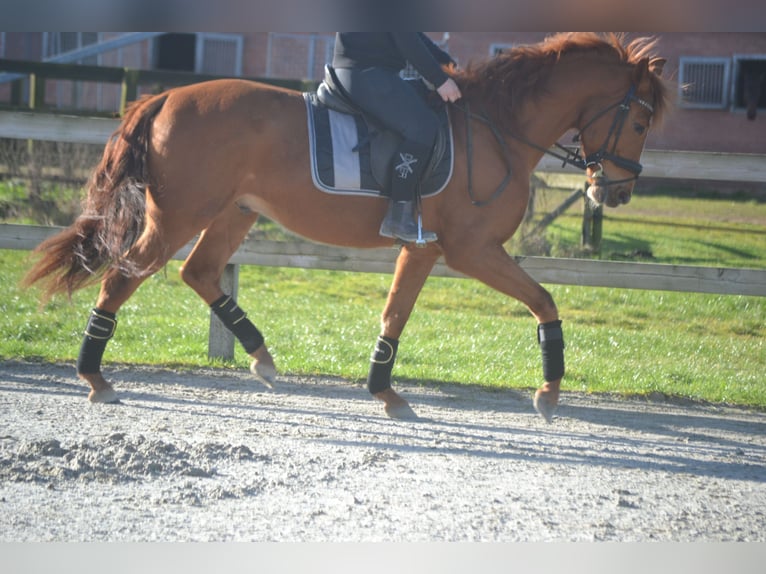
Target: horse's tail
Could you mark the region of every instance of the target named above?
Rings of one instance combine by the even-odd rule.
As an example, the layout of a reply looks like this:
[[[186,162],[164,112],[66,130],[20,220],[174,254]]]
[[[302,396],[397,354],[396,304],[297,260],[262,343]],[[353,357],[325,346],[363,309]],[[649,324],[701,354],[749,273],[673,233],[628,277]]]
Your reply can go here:
[[[94,282],[109,268],[118,268],[127,273],[139,272],[124,256],[144,229],[146,208],[146,188],[149,182],[147,158],[152,122],[166,101],[167,94],[147,96],[137,101],[128,109],[120,126],[107,143],[103,156],[87,183],[87,193],[82,213],[71,226],[42,242],[33,252],[40,256],[23,280],[25,287],[44,279],[43,298],[47,299],[59,293],[66,293],[70,298],[73,292]]]

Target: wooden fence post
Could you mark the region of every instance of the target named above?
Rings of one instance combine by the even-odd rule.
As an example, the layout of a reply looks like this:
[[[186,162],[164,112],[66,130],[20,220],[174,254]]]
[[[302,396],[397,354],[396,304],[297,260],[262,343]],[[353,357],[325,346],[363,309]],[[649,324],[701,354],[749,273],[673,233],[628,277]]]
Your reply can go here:
[[[23,89],[23,80],[19,79],[11,82],[11,97],[10,101],[11,105],[17,107],[21,107],[22,103]]]
[[[40,110],[44,107],[46,86],[46,78],[38,73],[34,73],[29,75],[29,108],[35,110]]]
[[[587,195],[587,181],[584,187],[583,202],[583,216],[581,234],[581,246],[584,248],[589,245],[590,237],[590,233],[592,222],[592,213],[590,201]]]
[[[583,193],[584,200],[583,209],[583,218],[581,243],[584,248],[594,253],[600,252],[601,246],[603,223],[603,204],[595,207],[587,195],[587,190],[588,184],[586,181]]]
[[[37,155],[41,147],[32,139],[27,139],[27,149],[30,178],[30,186],[28,196],[31,205],[40,204],[42,196],[42,159]],[[38,74],[30,74],[29,79],[29,98],[28,105],[31,110],[40,110],[44,108],[46,87],[46,81],[45,77]]]
[[[209,340],[208,357],[230,360],[234,358],[234,351],[235,339],[233,334],[227,329],[216,315],[211,310],[210,315]],[[226,265],[221,281],[221,287],[223,291],[236,299],[238,294],[239,265],[230,263]]]
[[[598,205],[593,210],[593,212],[591,242],[591,248],[595,253],[600,253],[601,249],[603,222],[603,215],[604,205]]]
[[[120,107],[119,112],[121,117],[124,116],[125,111],[128,104],[136,100],[138,96],[138,88],[139,70],[127,68],[124,68],[123,73],[123,79],[121,85]]]

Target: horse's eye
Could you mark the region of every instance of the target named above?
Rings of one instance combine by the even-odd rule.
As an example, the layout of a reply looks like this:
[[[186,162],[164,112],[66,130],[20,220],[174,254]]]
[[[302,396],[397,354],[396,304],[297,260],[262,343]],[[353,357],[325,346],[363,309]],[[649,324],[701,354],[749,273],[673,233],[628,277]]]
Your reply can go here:
[[[639,123],[633,123],[633,128],[637,134],[641,135],[645,132],[646,128],[645,126]]]

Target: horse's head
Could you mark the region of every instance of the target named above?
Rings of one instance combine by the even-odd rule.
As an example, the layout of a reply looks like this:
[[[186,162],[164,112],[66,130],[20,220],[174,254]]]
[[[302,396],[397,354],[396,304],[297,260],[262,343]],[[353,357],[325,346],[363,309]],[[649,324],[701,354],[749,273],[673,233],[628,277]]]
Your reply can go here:
[[[581,142],[589,185],[587,196],[598,205],[604,203],[610,207],[617,207],[630,201],[635,182],[643,168],[639,161],[660,97],[658,93],[658,80],[666,59],[645,57],[636,63],[632,73],[630,86],[621,100],[598,111],[579,128],[578,138]]]

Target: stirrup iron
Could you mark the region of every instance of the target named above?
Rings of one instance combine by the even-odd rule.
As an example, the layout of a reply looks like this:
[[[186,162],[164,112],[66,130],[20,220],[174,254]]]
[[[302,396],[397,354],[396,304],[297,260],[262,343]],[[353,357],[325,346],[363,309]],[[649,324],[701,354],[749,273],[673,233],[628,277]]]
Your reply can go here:
[[[423,237],[422,215],[418,209],[417,222],[418,237],[415,243],[416,246],[422,248],[426,247],[427,243]]]

